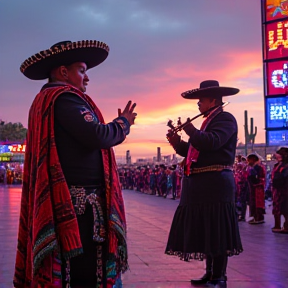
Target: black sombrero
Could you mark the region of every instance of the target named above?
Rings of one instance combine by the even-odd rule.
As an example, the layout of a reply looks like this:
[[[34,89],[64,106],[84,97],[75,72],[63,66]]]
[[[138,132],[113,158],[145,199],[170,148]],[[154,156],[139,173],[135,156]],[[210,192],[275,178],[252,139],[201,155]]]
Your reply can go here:
[[[65,41],[54,44],[50,49],[44,50],[30,57],[23,62],[20,67],[20,71],[28,78],[34,80],[40,80],[44,79],[49,78],[49,74],[53,68],[58,67],[62,65],[69,65],[76,62],[82,62],[86,63],[88,69],[92,68],[98,65],[104,61],[107,57],[109,52],[109,47],[104,43],[99,41],[93,40],[84,40],[76,42]]]
[[[284,146],[283,147],[279,147],[281,148],[277,150],[276,153],[282,156],[284,156],[288,157],[288,147]]]
[[[265,159],[259,154],[255,151],[256,152],[253,152],[247,156],[247,160],[251,159],[255,159],[257,161],[261,160],[259,161],[264,161]]]
[[[282,147],[276,151],[276,153],[282,156],[282,161],[285,165],[286,164],[288,163],[288,147],[284,146],[285,147]]]
[[[240,90],[236,88],[230,87],[223,87],[219,86],[219,82],[215,80],[206,80],[200,83],[200,88],[193,89],[182,93],[181,96],[186,99],[198,99],[204,97],[216,97],[216,98],[224,96],[229,96],[237,94]]]

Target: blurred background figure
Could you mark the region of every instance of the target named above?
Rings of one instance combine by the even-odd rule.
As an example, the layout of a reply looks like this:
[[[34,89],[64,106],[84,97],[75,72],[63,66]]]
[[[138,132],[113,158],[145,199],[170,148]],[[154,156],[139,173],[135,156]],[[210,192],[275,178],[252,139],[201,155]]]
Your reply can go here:
[[[272,171],[272,182],[273,208],[272,212],[274,216],[275,224],[273,228],[272,227],[272,232],[277,233],[283,233],[288,234],[288,147],[281,147],[276,153],[275,158],[276,156],[277,162]],[[281,226],[281,215],[283,215],[285,220],[282,229]]]
[[[247,176],[249,188],[249,205],[250,217],[254,217],[247,222],[250,224],[260,224],[264,223],[265,205],[265,184],[266,174],[264,166],[260,162],[259,156],[255,153],[252,153],[247,156],[248,165],[249,165],[247,173],[249,174]]]

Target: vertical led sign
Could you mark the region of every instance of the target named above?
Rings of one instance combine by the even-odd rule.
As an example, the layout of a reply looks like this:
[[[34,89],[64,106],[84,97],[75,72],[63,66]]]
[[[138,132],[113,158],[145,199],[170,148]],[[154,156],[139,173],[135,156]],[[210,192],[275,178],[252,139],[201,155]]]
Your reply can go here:
[[[264,86],[265,118],[266,140],[266,145],[288,145],[288,0],[261,0],[262,22],[262,46],[263,50]]]

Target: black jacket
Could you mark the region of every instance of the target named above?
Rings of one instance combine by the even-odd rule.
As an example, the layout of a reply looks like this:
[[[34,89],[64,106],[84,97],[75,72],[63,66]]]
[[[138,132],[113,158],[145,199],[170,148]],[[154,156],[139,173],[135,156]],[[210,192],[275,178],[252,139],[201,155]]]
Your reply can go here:
[[[101,149],[107,149],[117,145],[123,142],[130,130],[130,125],[127,119],[123,117],[119,117],[106,124],[100,123],[97,117],[86,102],[74,93],[63,93],[55,100],[54,109],[54,123],[55,141],[60,162],[66,181],[69,186],[74,185],[80,186],[85,185],[98,185],[104,182],[103,164],[102,159]],[[42,89],[55,86],[59,86],[59,84],[46,84]]]
[[[177,154],[178,154],[186,158],[189,146],[189,143],[200,152],[198,158],[197,162],[192,164],[194,168],[199,167],[203,167],[213,165],[233,165],[235,160],[235,156],[237,140],[237,135],[238,131],[237,124],[236,120],[232,114],[223,111],[217,115],[211,121],[207,126],[205,131],[201,131],[195,128],[195,126],[191,133],[190,133],[188,142],[182,141],[174,148]]]

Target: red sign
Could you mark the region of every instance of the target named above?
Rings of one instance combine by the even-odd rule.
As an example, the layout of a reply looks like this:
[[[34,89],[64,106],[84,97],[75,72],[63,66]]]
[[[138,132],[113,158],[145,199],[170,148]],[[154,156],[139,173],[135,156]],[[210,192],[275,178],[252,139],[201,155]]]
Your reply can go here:
[[[266,3],[266,21],[269,21],[283,18],[288,16],[288,0],[267,0]]]
[[[8,148],[10,152],[12,152],[25,153],[26,146],[25,144],[21,145],[23,144],[12,144],[14,145],[9,145]]]
[[[266,25],[266,59],[272,59],[286,57],[288,56],[288,20],[284,21],[280,21],[272,23]]]
[[[267,91],[267,95],[287,94],[288,90],[288,60],[284,61],[279,61],[267,63],[266,69]]]

